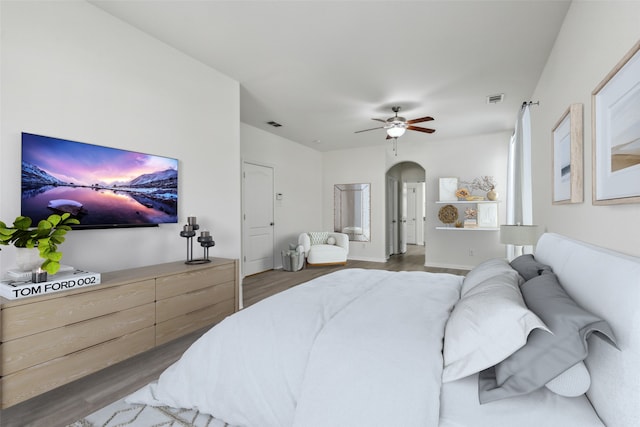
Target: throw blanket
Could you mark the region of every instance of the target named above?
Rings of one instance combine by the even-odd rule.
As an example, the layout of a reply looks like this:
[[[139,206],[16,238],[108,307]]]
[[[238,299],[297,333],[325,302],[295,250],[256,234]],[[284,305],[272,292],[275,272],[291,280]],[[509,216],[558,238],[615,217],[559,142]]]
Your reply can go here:
[[[156,383],[152,383],[127,398],[127,402],[197,409],[238,426],[261,427],[280,426],[321,427],[392,425],[429,427],[438,425],[442,365],[442,343],[446,321],[459,295],[462,277],[446,274],[347,269],[318,278],[266,299],[229,317],[206,333],[187,350],[181,358],[164,372]]]

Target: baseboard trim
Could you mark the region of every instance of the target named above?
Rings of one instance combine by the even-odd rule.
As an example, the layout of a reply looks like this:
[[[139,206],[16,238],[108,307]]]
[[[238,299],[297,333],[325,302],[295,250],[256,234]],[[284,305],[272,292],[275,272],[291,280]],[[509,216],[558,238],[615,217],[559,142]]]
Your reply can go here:
[[[470,265],[449,264],[445,263],[433,263],[425,262],[425,267],[440,268],[452,269],[463,270],[470,270],[474,268],[474,266]]]
[[[375,262],[386,263],[387,259],[382,258],[366,257],[354,257],[348,256],[348,260],[360,261],[371,262]]]

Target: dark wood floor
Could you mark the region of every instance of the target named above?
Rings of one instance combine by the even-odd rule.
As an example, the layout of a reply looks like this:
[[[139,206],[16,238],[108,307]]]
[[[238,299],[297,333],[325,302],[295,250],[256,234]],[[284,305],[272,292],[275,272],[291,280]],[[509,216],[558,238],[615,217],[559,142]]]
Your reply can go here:
[[[155,379],[187,349],[204,331],[199,331],[89,376],[83,379],[61,387],[30,400],[14,406],[0,412],[0,427],[63,427],[129,394]],[[410,245],[406,254],[393,256],[385,263],[358,261],[349,261],[346,266],[307,267],[297,272],[274,270],[247,277],[243,280],[243,300],[245,308],[269,296],[322,275],[345,268],[369,268],[396,271],[426,271],[465,274],[467,271],[430,268],[424,267],[424,247]]]

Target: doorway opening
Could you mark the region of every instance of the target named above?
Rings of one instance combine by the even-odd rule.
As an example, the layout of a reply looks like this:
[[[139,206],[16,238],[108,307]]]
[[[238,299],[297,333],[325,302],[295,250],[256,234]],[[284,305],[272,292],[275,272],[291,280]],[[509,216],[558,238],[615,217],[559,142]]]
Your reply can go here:
[[[425,169],[417,163],[408,161],[396,164],[386,172],[386,255],[387,259],[393,256],[402,256],[408,253],[412,256],[421,255],[424,261],[426,243],[425,238],[425,219],[426,200]]]

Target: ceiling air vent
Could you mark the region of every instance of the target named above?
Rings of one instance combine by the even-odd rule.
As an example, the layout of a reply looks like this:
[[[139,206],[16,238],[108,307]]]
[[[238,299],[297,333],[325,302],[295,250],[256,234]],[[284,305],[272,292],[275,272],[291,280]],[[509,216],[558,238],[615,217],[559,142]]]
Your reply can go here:
[[[274,121],[270,121],[266,123],[274,127],[281,127],[282,125]]]
[[[495,95],[491,95],[487,96],[486,101],[487,99],[487,104],[495,104],[503,102],[504,98],[504,94],[493,94]]]

